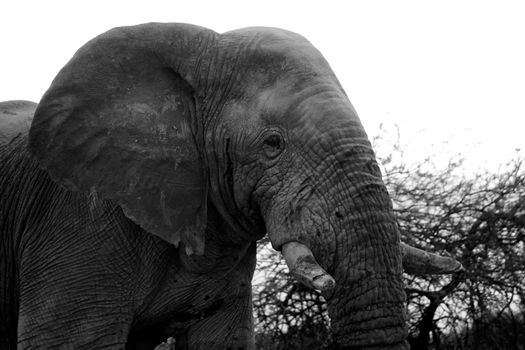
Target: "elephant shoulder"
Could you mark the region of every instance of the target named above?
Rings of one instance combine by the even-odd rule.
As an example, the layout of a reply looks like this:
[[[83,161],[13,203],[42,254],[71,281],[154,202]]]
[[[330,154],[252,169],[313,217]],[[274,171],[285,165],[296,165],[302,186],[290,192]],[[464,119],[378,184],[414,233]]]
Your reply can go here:
[[[0,145],[8,143],[17,136],[28,132],[37,104],[33,102],[27,101],[16,100],[12,101],[0,102]]]

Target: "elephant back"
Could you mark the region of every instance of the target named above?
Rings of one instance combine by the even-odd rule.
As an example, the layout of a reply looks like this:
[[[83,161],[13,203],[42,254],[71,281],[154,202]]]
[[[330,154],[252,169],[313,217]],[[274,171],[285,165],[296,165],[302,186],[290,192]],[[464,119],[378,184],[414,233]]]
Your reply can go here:
[[[16,100],[12,101],[0,102],[0,145],[6,144],[12,141],[12,139],[22,134],[27,133],[30,127],[37,104],[29,101],[23,101]]]

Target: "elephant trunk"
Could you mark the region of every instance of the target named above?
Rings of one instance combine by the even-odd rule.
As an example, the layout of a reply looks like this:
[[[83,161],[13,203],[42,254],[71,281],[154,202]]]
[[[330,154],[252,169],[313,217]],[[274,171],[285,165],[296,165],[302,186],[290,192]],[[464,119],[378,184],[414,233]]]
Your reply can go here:
[[[407,349],[408,345],[405,340],[407,335],[405,313],[405,297],[404,288],[401,278],[401,259],[399,245],[395,242],[379,242],[369,238],[367,243],[358,247],[351,243],[346,244],[347,248],[342,247],[339,253],[341,259],[338,263],[333,274],[337,284],[334,292],[328,302],[328,308],[331,319],[335,343],[341,346],[355,348]],[[369,237],[376,237],[378,233],[373,231],[396,232],[396,225],[389,222],[376,223],[370,229],[362,229],[361,222],[373,222],[380,219],[375,215],[363,216],[363,221],[351,223],[356,230],[360,230],[364,233],[369,232]]]
[[[342,220],[345,226],[337,234],[337,252],[332,266],[327,266],[325,257],[316,248],[316,258],[306,243],[290,241],[282,245],[282,253],[291,272],[298,280],[307,286],[320,291],[328,301],[328,309],[332,324],[332,330],[337,348],[382,349],[409,349],[406,340],[407,332],[405,322],[405,299],[404,288],[401,278],[401,247],[396,239],[398,231],[397,226],[389,214],[372,209]],[[312,247],[317,245],[312,241]]]
[[[375,159],[364,156],[347,167],[348,175],[344,181],[349,189],[333,196],[339,208],[332,219],[336,240],[333,269],[329,269],[336,281],[334,293],[328,299],[328,309],[332,322],[332,328],[335,343],[344,348],[375,349],[408,349],[405,307],[406,296],[402,279],[402,256],[399,231],[394,215],[390,198],[381,178]]]
[[[376,348],[393,349],[408,349],[405,307],[405,296],[402,278],[402,253],[399,238],[399,231],[394,215],[390,198],[382,181],[372,153],[366,152],[351,160],[345,157],[340,163],[344,170],[344,177],[339,167],[324,181],[318,182],[315,190],[302,198],[309,198],[293,205],[295,217],[288,219],[296,224],[288,224],[287,242],[280,246],[293,274],[307,285],[322,291],[327,301],[334,341],[339,348],[372,349]],[[312,258],[289,258],[290,252],[304,250],[302,256],[308,256],[306,248],[297,249],[298,244],[292,242],[300,242],[313,251]],[[278,246],[280,235],[274,235],[279,229],[272,229],[269,234],[273,244]],[[301,267],[300,261],[311,263],[306,265]]]
[[[303,210],[297,222],[302,223],[286,229],[288,241],[280,246],[283,254],[292,274],[305,285],[322,292],[328,302],[328,309],[331,320],[335,343],[341,348],[370,348],[407,349],[406,337],[405,296],[402,278],[402,256],[398,228],[393,215],[390,199],[383,185],[376,182],[353,186],[358,191],[351,193],[329,194],[336,203],[322,213],[333,212],[333,216],[329,218],[318,216],[311,210]],[[274,232],[286,230],[273,228],[270,237],[275,247],[279,241]],[[335,237],[335,244],[333,248],[327,248],[327,243],[331,243],[329,236]],[[321,227],[323,223],[329,222],[330,228],[323,231]]]

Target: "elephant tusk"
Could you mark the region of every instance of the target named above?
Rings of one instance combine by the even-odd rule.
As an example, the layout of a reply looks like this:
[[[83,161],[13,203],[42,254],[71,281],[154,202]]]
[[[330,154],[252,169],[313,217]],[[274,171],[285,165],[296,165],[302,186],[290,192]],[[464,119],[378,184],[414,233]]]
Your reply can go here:
[[[464,269],[461,263],[450,257],[445,257],[416,248],[410,246],[401,242],[401,246],[403,267],[406,273],[417,275],[434,274],[446,274],[460,271]]]
[[[289,269],[296,279],[308,287],[314,289],[321,291],[325,296],[331,294],[335,286],[335,279],[323,269],[319,265],[315,259],[310,249],[305,245],[296,241],[292,241],[282,245],[282,253]]]

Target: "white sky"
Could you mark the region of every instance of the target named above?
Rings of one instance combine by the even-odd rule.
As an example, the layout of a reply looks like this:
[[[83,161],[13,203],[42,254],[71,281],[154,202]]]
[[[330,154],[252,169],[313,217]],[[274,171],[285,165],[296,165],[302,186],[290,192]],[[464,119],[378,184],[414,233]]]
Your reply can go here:
[[[496,168],[498,164],[513,157],[515,148],[525,148],[525,2],[497,1],[336,1],[322,0],[308,1],[273,0],[257,1],[196,0],[146,1],[101,1],[3,0],[0,5],[0,100],[23,99],[38,101],[58,71],[81,45],[93,37],[113,27],[154,21],[194,23],[220,32],[248,26],[272,26],[292,30],[305,36],[323,53],[342,83],[370,136],[377,134],[379,123],[398,124],[406,147],[406,156],[414,160],[442,152],[440,142],[450,141],[449,152],[462,152],[469,161],[470,170],[479,167]]]

